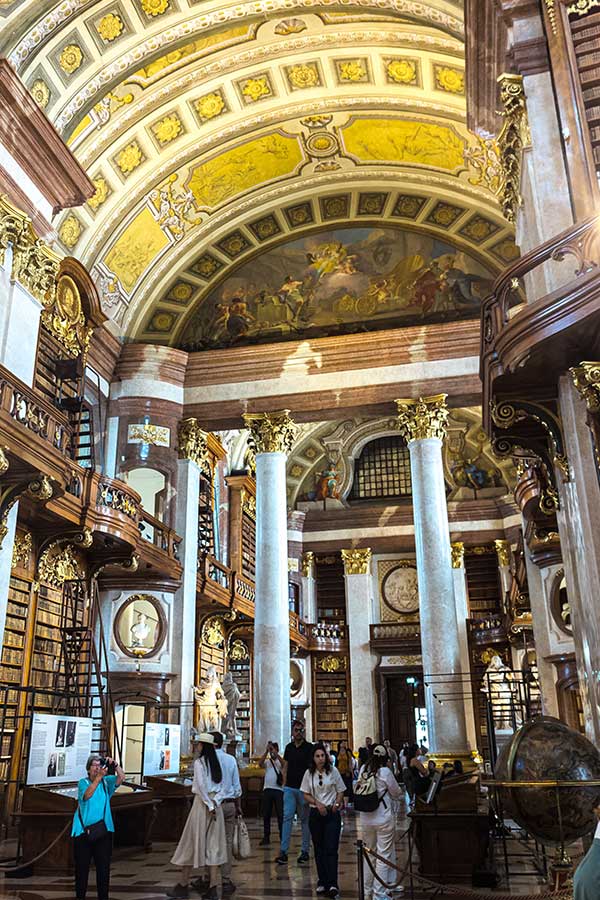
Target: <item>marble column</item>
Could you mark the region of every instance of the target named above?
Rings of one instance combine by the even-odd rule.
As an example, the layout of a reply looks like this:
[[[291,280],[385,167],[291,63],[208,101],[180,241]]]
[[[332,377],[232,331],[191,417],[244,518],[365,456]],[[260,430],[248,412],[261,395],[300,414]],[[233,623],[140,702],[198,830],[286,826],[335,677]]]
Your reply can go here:
[[[558,700],[555,684],[556,680],[556,674],[553,664],[546,658],[552,655],[551,638],[548,620],[548,614],[551,599],[550,594],[552,578],[548,576],[548,569],[552,567],[539,567],[532,559],[529,549],[525,547],[525,562],[527,574],[527,581],[533,624],[533,637],[535,645],[540,690],[542,702],[542,711],[544,715],[559,717]],[[520,645],[513,649],[523,650],[522,641]],[[554,567],[555,572],[559,567]]]
[[[495,539],[494,546],[497,554],[499,578],[502,594],[501,593],[502,608],[506,609],[506,598],[507,594],[510,590],[512,582],[512,576],[510,568],[510,544],[507,540]]]
[[[312,624],[316,624],[317,620],[317,603],[314,552],[310,551],[305,551],[302,556],[301,566],[302,586],[302,617],[306,623]]]
[[[447,506],[442,458],[442,446],[446,431],[448,415],[445,394],[432,397],[397,401],[399,430],[407,441],[410,457],[414,524],[420,607],[421,635],[424,681],[427,685],[426,694],[430,748],[432,752],[447,755],[468,753],[468,745],[464,709],[462,698],[463,687],[460,646],[454,591]],[[440,700],[433,697],[434,693],[446,694]]]
[[[177,491],[175,523],[176,533],[182,537],[179,551],[180,561],[183,568],[181,584],[175,595],[173,611],[172,635],[173,643],[173,672],[177,676],[173,684],[173,699],[179,699],[182,703],[181,719],[182,729],[182,752],[187,753],[189,733],[193,723],[193,690],[195,675],[196,641],[196,604],[198,549],[198,512],[200,473],[206,455],[206,436],[195,419],[185,419],[180,423],[178,438]]]
[[[280,747],[285,746],[290,734],[290,657],[289,634],[286,480],[286,458],[293,444],[296,427],[290,418],[288,409],[274,413],[246,414],[244,420],[249,430],[249,447],[255,455],[256,469],[256,584],[254,634],[253,708],[254,724],[254,754],[262,753],[268,741],[277,741]]]
[[[364,746],[365,737],[369,736],[377,741],[380,731],[376,718],[376,710],[374,676],[376,660],[370,649],[370,632],[372,601],[371,549],[341,550],[344,565],[346,602],[346,616],[350,662],[352,715],[352,738],[354,747]]]
[[[600,744],[600,489],[591,431],[586,423],[588,414],[597,415],[600,408],[600,363],[583,363],[575,370],[571,370],[573,377],[566,375],[559,380],[559,400],[566,454],[568,459],[570,474],[568,482],[557,477],[560,505],[557,515],[568,595],[571,607],[571,618],[579,678],[579,687],[582,701],[587,736],[593,743]]]
[[[469,616],[468,589],[464,564],[464,543],[459,541],[451,544],[452,569],[458,631],[459,637],[461,667],[464,679],[462,684],[465,718],[468,742],[474,750],[477,746],[477,740],[471,684],[467,677],[471,669],[470,662],[467,625],[466,621]]]

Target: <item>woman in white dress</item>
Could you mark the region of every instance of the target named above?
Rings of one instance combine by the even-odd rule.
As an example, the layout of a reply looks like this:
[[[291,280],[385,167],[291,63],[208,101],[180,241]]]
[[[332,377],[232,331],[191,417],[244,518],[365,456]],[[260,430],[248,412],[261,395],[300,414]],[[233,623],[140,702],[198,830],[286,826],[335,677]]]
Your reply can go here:
[[[171,860],[172,864],[182,867],[182,875],[178,883],[166,895],[172,898],[188,898],[192,869],[204,868],[208,869],[209,878],[206,882],[199,878],[191,884],[195,890],[201,889],[204,900],[219,900],[220,868],[227,860],[227,848],[224,818],[222,807],[222,771],[214,745],[214,737],[206,732],[198,736],[200,757],[195,760],[192,790],[194,797],[193,804],[174,855]]]
[[[363,772],[375,775],[379,804],[373,812],[360,812],[360,834],[365,845],[394,865],[396,861],[395,844],[395,818],[393,801],[400,799],[402,791],[389,766],[389,757],[385,746],[378,744],[372,748],[371,755],[367,763],[360,768],[359,779]],[[365,898],[376,900],[390,900],[390,892],[375,879],[370,867],[365,862],[365,875],[364,880]],[[396,882],[395,869],[378,860],[376,864],[376,874],[386,884],[391,885]]]

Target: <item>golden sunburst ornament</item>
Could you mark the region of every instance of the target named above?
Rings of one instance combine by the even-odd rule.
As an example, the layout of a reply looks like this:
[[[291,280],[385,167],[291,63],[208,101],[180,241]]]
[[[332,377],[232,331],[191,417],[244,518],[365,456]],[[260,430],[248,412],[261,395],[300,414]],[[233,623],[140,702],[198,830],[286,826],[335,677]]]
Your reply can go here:
[[[119,16],[113,13],[109,13],[101,18],[96,25],[96,28],[101,38],[107,42],[110,42],[116,39],[123,31],[124,25]]]
[[[63,48],[59,58],[59,64],[61,68],[65,73],[70,74],[74,72],[80,67],[83,60],[83,54],[79,46],[73,44],[69,44]]]
[[[131,172],[141,164],[142,160],[142,153],[138,144],[134,141],[122,150],[118,155],[116,159],[116,163],[123,174],[127,174]]]
[[[446,92],[458,94],[464,93],[464,73],[459,70],[447,67],[436,67],[435,73],[436,83],[438,88]]]
[[[261,77],[248,79],[243,85],[242,90],[243,96],[248,99],[249,102],[255,102],[262,98],[271,94],[270,87],[265,76],[261,76]]]
[[[288,79],[292,87],[300,89],[317,86],[319,83],[319,75],[316,66],[312,64],[300,64],[292,67],[288,72]]]
[[[214,92],[200,98],[195,104],[198,114],[204,119],[211,119],[221,114],[225,108],[225,103],[222,96],[218,93]]]
[[[400,84],[412,84],[416,82],[416,76],[417,72],[416,63],[408,59],[397,59],[390,61],[387,65],[387,73],[390,80]]]
[[[153,126],[154,133],[159,143],[166,144],[175,139],[182,131],[182,126],[181,122],[177,116],[173,114],[165,117]]]
[[[169,7],[169,0],[140,0],[141,8],[147,15],[154,16],[162,15]]]

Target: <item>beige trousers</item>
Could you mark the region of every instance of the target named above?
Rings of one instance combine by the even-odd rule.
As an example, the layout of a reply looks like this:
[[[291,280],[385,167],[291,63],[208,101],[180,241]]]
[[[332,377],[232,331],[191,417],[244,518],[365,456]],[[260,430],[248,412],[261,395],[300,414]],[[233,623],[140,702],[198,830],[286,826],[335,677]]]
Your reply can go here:
[[[227,851],[227,862],[222,865],[222,876],[223,882],[231,882],[231,875],[233,859],[233,838],[236,816],[236,806],[234,802],[227,801],[222,804],[222,808],[224,817]]]

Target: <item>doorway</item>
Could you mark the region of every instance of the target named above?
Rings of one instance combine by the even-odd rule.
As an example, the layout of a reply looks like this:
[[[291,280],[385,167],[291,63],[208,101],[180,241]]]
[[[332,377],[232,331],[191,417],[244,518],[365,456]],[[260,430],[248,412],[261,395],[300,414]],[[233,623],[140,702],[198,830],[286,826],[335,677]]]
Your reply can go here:
[[[389,739],[392,747],[398,750],[405,742],[414,743],[421,739],[421,730],[417,734],[417,721],[422,718],[422,711],[425,705],[422,669],[380,669],[380,727],[382,739]]]

